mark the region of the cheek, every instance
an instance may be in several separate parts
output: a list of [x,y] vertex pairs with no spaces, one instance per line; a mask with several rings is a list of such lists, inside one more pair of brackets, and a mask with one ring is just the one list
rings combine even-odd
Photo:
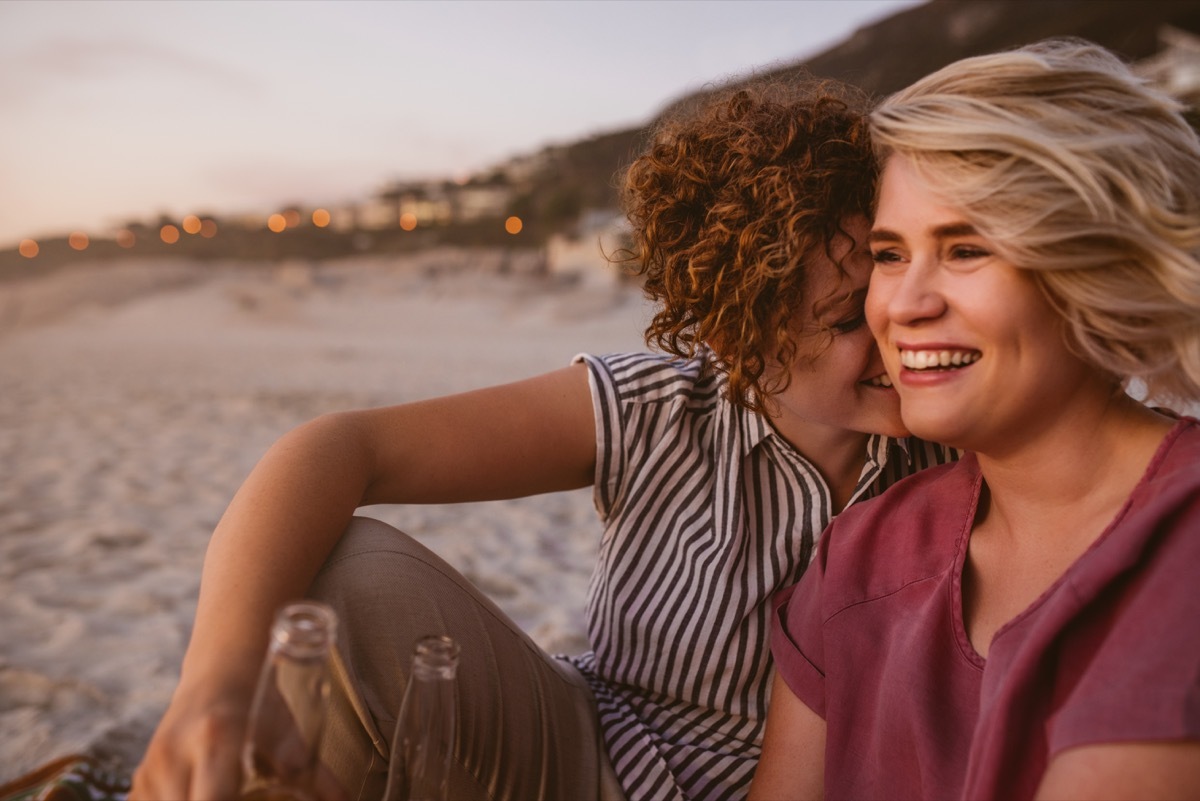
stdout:
[[879,337],[886,329],[888,320],[886,299],[882,280],[873,277],[865,302],[864,311],[868,326],[875,336]]

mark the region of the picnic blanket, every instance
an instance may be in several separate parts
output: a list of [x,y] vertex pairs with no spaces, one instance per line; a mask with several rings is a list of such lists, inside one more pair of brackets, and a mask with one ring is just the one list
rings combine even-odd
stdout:
[[30,772],[0,787],[0,801],[125,801],[130,790],[131,781],[106,769],[94,758],[81,754],[73,754],[53,760]]

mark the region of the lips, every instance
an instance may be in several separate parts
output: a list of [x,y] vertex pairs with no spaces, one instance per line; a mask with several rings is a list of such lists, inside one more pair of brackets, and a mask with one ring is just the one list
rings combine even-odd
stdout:
[[952,370],[967,366],[979,360],[982,355],[979,351],[971,349],[900,349],[900,365],[909,370],[915,371],[938,370]]

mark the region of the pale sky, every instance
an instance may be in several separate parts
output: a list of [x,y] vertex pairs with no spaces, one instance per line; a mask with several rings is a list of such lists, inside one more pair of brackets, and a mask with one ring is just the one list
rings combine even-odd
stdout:
[[368,0],[0,0],[0,249],[21,240],[80,230],[99,236],[129,220],[200,213],[273,212],[287,203],[333,204],[364,199],[394,180],[464,175],[549,145],[646,123],[667,103],[698,87],[818,53],[864,26],[917,4],[921,0]]

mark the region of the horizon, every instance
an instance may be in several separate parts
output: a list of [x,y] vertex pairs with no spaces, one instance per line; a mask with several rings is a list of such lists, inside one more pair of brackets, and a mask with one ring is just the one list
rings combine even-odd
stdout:
[[149,4],[127,0],[8,0],[0,5],[0,21],[8,35],[0,50],[0,107],[7,111],[0,162],[6,190],[0,198],[0,249],[14,248],[20,240],[64,237],[75,231],[103,237],[129,222],[199,215],[271,214],[290,204],[324,207],[361,202],[395,181],[458,179],[544,148],[648,124],[665,106],[694,90],[813,56],[877,21],[920,4],[922,0],[725,0],[635,0],[392,2],[177,0]]

